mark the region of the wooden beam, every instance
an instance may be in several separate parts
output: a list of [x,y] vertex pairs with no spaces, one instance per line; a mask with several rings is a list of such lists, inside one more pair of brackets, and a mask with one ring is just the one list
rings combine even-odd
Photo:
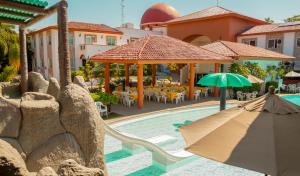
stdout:
[[129,86],[130,76],[130,68],[129,70],[130,65],[129,64],[125,64],[125,85],[128,86]]
[[194,98],[194,87],[195,71],[195,64],[190,64],[190,74],[189,89],[189,100],[193,100]]
[[19,28],[19,32],[20,50],[21,68],[21,89],[22,93],[24,93],[28,91],[28,68],[27,53],[27,49],[26,44],[27,46],[26,39],[26,33],[24,28],[20,26]]
[[69,43],[68,36],[69,38],[68,27],[68,17],[67,13],[68,5],[66,1],[62,0],[59,7],[58,8],[58,16],[57,14],[58,20],[58,37],[59,45],[58,43],[59,60],[60,80],[61,88],[62,88],[68,85],[72,82],[71,79],[71,73],[70,58],[69,47]]
[[4,7],[9,8],[20,10],[26,11],[34,13],[43,14],[45,14],[44,10],[46,9],[43,7],[41,7],[30,5],[25,4],[9,0],[0,0],[0,6]]
[[138,77],[137,83],[138,99],[138,108],[141,109],[144,107],[144,95],[143,91],[144,93],[143,80],[143,64],[139,64],[138,67],[138,73],[137,77]]
[[38,22],[44,19],[57,12],[58,7],[59,7],[62,2],[61,0],[60,2],[59,2],[52,6],[44,10],[45,13],[40,15],[38,15],[34,18],[33,18],[27,22],[28,23],[24,26],[29,27],[32,25],[33,25]]
[[28,18],[32,18],[35,16],[32,14],[25,14],[12,11],[1,9],[0,8],[0,13],[3,13],[11,15],[19,16]]
[[105,91],[108,95],[110,92],[110,65],[111,64],[107,63],[105,65],[105,76],[104,74],[105,78]]
[[156,82],[156,67],[157,65],[156,64],[152,64],[152,86],[155,86]]
[[22,25],[22,26],[26,24],[25,22],[18,20],[11,20],[6,18],[0,17],[0,22],[3,23],[11,24],[16,25]]

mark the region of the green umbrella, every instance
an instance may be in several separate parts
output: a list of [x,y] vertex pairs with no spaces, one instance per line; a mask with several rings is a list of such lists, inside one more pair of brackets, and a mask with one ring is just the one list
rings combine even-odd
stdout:
[[232,73],[214,73],[205,76],[199,80],[197,84],[199,84],[203,86],[214,87],[219,87],[221,88],[220,101],[220,110],[224,110],[225,109],[226,101],[226,88],[229,87],[241,87],[252,86],[248,79],[241,75]]

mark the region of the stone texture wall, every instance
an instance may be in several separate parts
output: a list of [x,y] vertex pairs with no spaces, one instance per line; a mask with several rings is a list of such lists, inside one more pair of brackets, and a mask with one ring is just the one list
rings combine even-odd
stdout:
[[[32,92],[28,92],[22,95],[22,97],[16,100],[8,99],[0,95],[0,142],[4,141],[12,146],[19,154],[26,166],[29,172],[35,172],[40,175],[48,171],[61,172],[65,172],[66,167],[71,169],[75,167],[83,173],[88,172],[94,173],[93,175],[105,175],[107,174],[104,162],[104,155],[103,151],[104,139],[104,132],[103,121],[95,106],[93,101],[88,92],[83,88],[74,84],[70,84],[61,90],[57,81],[51,78],[49,82],[45,81],[39,73],[30,73],[29,76],[30,83],[29,87]],[[62,167],[60,163],[64,163],[63,171],[58,171]],[[73,159],[69,163],[63,162],[69,159]],[[98,169],[85,169],[85,166]],[[2,166],[0,162],[0,171]],[[44,167],[49,167],[50,165],[51,169]]]

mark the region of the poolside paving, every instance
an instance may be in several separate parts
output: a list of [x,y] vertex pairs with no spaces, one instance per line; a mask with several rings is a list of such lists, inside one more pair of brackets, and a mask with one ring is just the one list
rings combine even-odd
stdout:
[[[203,98],[199,100],[187,101],[178,104],[172,103],[174,104],[170,103],[165,104],[152,101],[145,101],[143,109],[138,109],[137,105],[135,105],[131,107],[127,107],[120,104],[116,105],[113,105],[111,109],[114,113],[120,114],[123,117],[120,117],[112,119],[105,120],[107,124],[111,124],[130,119],[135,118],[143,117],[145,115],[161,112],[172,109],[181,109],[197,107],[214,106],[219,105],[219,98],[217,97],[210,97],[208,98]],[[241,103],[241,101],[233,100],[235,99],[226,100],[228,104],[236,104]]]

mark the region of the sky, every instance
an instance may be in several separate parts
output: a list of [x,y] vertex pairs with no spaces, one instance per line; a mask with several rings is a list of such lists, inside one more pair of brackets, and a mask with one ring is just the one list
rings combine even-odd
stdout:
[[[300,14],[300,0],[219,0],[219,5],[223,7],[255,18],[262,19],[269,17],[276,22],[281,22],[288,17]],[[74,21],[106,24],[112,27],[117,27],[121,25],[121,0],[68,0],[69,6],[69,21]],[[217,0],[125,0],[125,9],[124,7],[125,16],[124,21],[134,23],[135,27],[139,27],[140,20],[144,12],[153,5],[160,2],[168,4],[174,7],[178,11],[180,15],[186,15],[213,6],[217,5]],[[56,24],[56,15],[54,15],[31,27],[31,29],[39,29],[51,25]],[[54,4],[60,0],[48,0],[49,4],[50,5]]]

